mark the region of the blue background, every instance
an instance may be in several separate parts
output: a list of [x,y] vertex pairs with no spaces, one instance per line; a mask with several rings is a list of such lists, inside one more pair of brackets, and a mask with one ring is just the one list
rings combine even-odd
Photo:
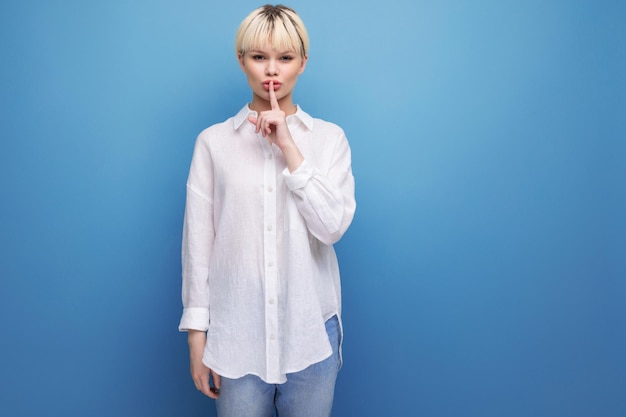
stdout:
[[[337,247],[344,276],[345,363],[338,382],[334,416],[591,416],[626,416],[626,23],[626,2],[605,0],[454,1],[391,0],[383,2],[296,0],[289,3],[305,19],[312,41],[309,64],[296,89],[296,100],[307,112],[342,125],[351,141],[359,207],[352,227]],[[0,416],[211,416],[214,405],[196,391],[189,376],[186,337],[176,331],[180,313],[180,243],[186,176],[196,135],[205,127],[233,115],[251,95],[233,54],[233,37],[240,20],[260,3],[182,0],[30,1],[5,0],[0,7],[0,330]]]

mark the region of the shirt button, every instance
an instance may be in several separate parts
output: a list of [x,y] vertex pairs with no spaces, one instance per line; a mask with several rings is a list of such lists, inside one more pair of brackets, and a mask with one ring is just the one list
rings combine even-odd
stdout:
[[268,157],[268,159],[272,160],[273,158],[273,154],[269,154]]
[[273,267],[273,265],[274,265],[272,261],[269,261],[268,264],[269,267]]
[[274,298],[270,298],[269,300],[269,304],[272,305],[276,302],[275,301]]
[[268,231],[272,231],[273,228],[272,225],[268,225],[267,228]]
[[270,337],[270,340],[273,341],[277,338],[276,337],[273,333]]
[[273,189],[270,185],[267,189],[268,192],[272,192],[273,190]]

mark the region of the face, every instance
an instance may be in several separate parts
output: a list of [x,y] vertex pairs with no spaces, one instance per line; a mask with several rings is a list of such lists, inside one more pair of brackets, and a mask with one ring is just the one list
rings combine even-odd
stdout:
[[273,81],[275,94],[281,106],[292,106],[292,93],[299,75],[304,71],[307,59],[294,51],[277,51],[270,46],[250,50],[243,55],[239,54],[239,61],[242,69],[246,75],[253,94],[252,108],[256,107],[267,108],[269,101],[269,80]]

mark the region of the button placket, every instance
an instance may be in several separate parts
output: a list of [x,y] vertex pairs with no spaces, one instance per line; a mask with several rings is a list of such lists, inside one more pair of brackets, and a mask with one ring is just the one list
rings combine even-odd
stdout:
[[264,181],[263,186],[264,194],[264,250],[265,266],[264,270],[265,276],[265,297],[268,301],[265,305],[266,362],[268,378],[273,379],[279,379],[280,370],[278,332],[278,305],[277,301],[278,281],[278,273],[276,265],[277,255],[277,231],[275,226],[277,214],[276,187],[276,178],[277,168],[272,146],[262,137],[262,141],[266,155],[264,166]]

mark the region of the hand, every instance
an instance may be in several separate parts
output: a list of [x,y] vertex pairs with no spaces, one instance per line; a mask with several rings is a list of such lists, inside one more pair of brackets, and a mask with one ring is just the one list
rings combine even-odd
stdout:
[[271,110],[261,111],[257,117],[250,116],[248,120],[256,126],[256,133],[261,132],[262,136],[268,138],[269,143],[274,143],[281,148],[286,145],[293,142],[293,140],[287,126],[285,112],[281,110],[275,93],[273,81],[270,81],[269,88],[269,94]]
[[285,112],[281,110],[274,89],[273,81],[270,81],[269,88],[269,94],[271,110],[263,111],[259,113],[258,117],[249,116],[248,120],[256,126],[256,133],[262,132],[263,137],[267,138],[270,143],[277,145],[285,157],[289,171],[292,172],[299,167],[304,158],[291,135],[287,125]]
[[[202,331],[198,331],[190,330],[188,336],[188,340],[190,352],[190,369],[193,381],[197,389],[210,398],[215,399],[219,398],[219,389],[221,385],[220,376],[202,363],[202,358],[206,342],[206,334]],[[214,388],[209,382],[212,377]]]

